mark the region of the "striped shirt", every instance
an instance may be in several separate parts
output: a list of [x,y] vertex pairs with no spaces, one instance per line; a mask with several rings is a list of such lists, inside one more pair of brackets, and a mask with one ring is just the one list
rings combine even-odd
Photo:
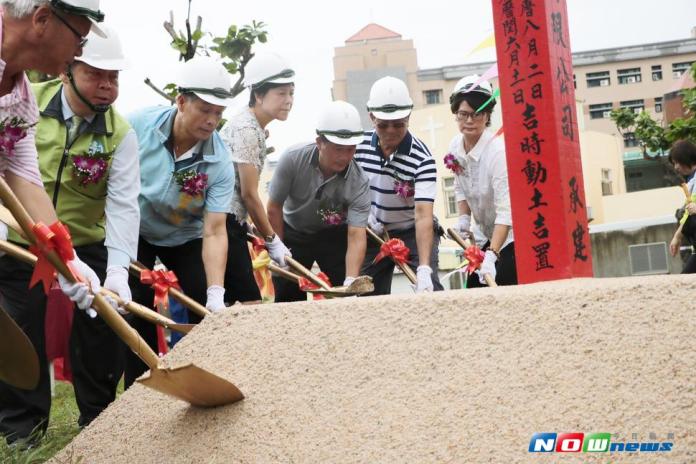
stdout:
[[[0,175],[4,177],[5,172],[9,172],[43,188],[43,184],[38,166],[38,157],[35,142],[35,125],[27,131],[27,135],[15,145],[13,153],[8,156],[0,155]],[[11,92],[0,97],[0,121],[8,121],[14,117],[18,117],[31,124],[35,124],[38,120],[38,108],[25,73],[21,72],[16,77],[14,86]],[[6,62],[0,58],[0,79],[2,79],[6,66]],[[0,15],[0,37],[2,37],[2,16]]]
[[408,132],[394,153],[386,158],[379,145],[379,137],[375,131],[366,132],[363,142],[357,147],[355,160],[369,178],[371,193],[371,214],[389,230],[409,229],[415,226],[415,202],[434,202],[436,193],[436,163],[425,144],[420,140]]

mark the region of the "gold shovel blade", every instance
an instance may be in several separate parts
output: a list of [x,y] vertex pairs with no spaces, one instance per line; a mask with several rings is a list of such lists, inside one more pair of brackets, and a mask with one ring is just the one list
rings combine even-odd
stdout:
[[182,366],[167,368],[158,368],[150,371],[138,378],[137,382],[160,392],[183,400],[197,407],[213,407],[231,404],[241,400],[245,397],[235,385],[221,378],[192,364],[187,364]]
[[0,308],[0,380],[15,387],[27,390],[32,390],[37,386],[39,379],[39,362],[37,354],[29,339],[4,309]]
[[364,294],[374,291],[374,285],[370,276],[358,276],[348,287],[334,287],[329,290],[323,289],[319,289],[309,290],[309,292],[319,294],[330,297],[345,297]]

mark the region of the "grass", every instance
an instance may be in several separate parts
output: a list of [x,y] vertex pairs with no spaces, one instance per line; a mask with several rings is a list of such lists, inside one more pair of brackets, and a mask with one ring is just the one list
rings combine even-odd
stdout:
[[[72,384],[65,382],[56,382],[55,395],[52,400],[52,405],[47,433],[37,445],[27,450],[19,446],[9,447],[4,440],[0,438],[0,463],[7,464],[38,464],[43,463],[50,459],[67,445],[80,431],[77,423],[79,412],[75,400]],[[82,462],[81,458],[68,457],[64,464],[78,464]],[[123,383],[120,382],[117,395],[123,391]]]

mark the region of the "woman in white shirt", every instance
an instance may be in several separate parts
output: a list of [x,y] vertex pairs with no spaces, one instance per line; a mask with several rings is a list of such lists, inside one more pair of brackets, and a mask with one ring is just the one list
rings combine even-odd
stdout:
[[[491,273],[498,285],[512,285],[517,284],[508,178],[504,143],[488,129],[496,102],[492,97],[492,86],[476,74],[462,78],[457,84],[450,98],[451,110],[455,117],[460,133],[451,141],[449,153],[445,156],[445,164],[455,175],[455,195],[459,211],[458,232],[464,236],[474,237],[478,245],[485,250],[485,256],[478,276],[470,276],[467,287],[477,287],[485,285],[483,275]],[[475,223],[472,229],[472,216]]]

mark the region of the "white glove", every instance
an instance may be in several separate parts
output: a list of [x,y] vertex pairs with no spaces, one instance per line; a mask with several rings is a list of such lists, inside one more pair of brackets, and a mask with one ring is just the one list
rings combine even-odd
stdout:
[[[122,266],[115,265],[107,268],[106,274],[106,278],[103,285],[106,288],[118,294],[124,305],[128,303],[132,300],[132,295],[128,283],[128,271]],[[123,307],[119,306],[115,300],[107,296],[106,298],[109,302],[122,315],[129,313]]]
[[70,262],[72,266],[77,272],[81,276],[87,281],[87,283],[81,282],[71,283],[59,273],[58,276],[58,282],[61,289],[66,296],[77,305],[79,309],[85,310],[90,317],[94,318],[97,314],[91,307],[94,298],[90,290],[95,293],[99,292],[101,288],[99,279],[94,271],[90,267],[80,260],[76,253],[74,260]]
[[427,292],[433,292],[432,274],[432,270],[429,266],[425,265],[421,265],[417,267],[417,273],[416,271],[417,279],[416,287],[415,289],[416,293]]
[[287,267],[285,260],[285,256],[292,256],[291,252],[276,234],[271,242],[265,242],[267,249],[272,260],[282,267]]
[[346,276],[348,277],[345,277],[343,284],[344,287],[348,287],[350,285],[354,282],[356,278],[354,277]]
[[219,312],[225,309],[225,305],[224,300],[225,289],[221,286],[217,285],[210,285],[207,290],[207,295],[206,308],[211,311],[215,313]]
[[471,216],[466,214],[459,216],[458,220],[457,229],[458,233],[462,236],[462,238],[466,239],[471,237]]
[[376,218],[371,212],[368,218],[368,225],[377,235],[381,237],[383,235],[384,231],[384,225],[376,219]]
[[[0,240],[7,240],[8,230],[7,226],[4,222],[0,221]],[[0,257],[6,254],[2,251],[0,251]]]
[[484,259],[479,270],[475,271],[478,273],[479,281],[482,284],[486,284],[485,275],[490,274],[494,281],[496,277],[496,268],[495,264],[497,260],[497,256],[490,250],[486,250],[485,254]]

